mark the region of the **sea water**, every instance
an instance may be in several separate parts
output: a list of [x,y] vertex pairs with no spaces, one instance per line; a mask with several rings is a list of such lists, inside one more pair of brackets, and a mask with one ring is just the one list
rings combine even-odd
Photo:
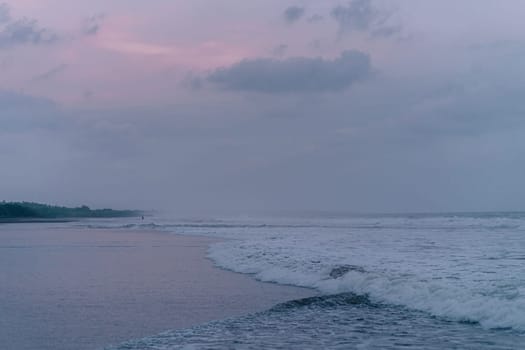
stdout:
[[249,276],[215,268],[205,257],[209,245],[216,240],[204,237],[173,235],[169,233],[146,230],[95,230],[79,227],[77,223],[0,224],[0,350],[94,350],[135,338],[144,337],[170,329],[188,328],[209,321],[261,311],[291,299],[315,295],[314,291],[304,288],[291,288],[274,284],[262,284]]
[[425,349],[525,349],[525,213],[465,213],[460,214],[368,215],[304,215],[300,217],[244,218],[213,220],[163,220],[148,218],[145,224],[102,223],[109,226],[141,229],[146,227],[178,234],[211,236],[225,239],[209,247],[209,257],[221,268],[251,275],[262,281],[313,288],[320,294],[310,299],[292,300],[260,313],[206,324],[190,329],[172,331],[124,343],[115,349],[192,349],[196,348],[239,349],[275,348],[280,349],[345,349],[349,348],[384,349],[420,348]]

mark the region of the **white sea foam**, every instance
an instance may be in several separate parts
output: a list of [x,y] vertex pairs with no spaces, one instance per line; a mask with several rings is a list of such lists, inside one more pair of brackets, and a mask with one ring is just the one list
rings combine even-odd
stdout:
[[[214,236],[228,239],[209,248],[209,256],[218,266],[238,272],[252,274],[259,280],[315,288],[325,294],[347,292],[368,295],[372,301],[403,306],[453,320],[479,322],[484,328],[511,328],[525,332],[525,216],[517,213],[499,213],[486,215],[396,216],[379,216],[285,219],[255,219],[180,221],[156,221],[156,228],[176,233]],[[329,274],[337,267],[343,267],[341,275]]]
[[[521,219],[495,217],[485,218],[467,218],[434,217],[415,220],[406,218],[359,218],[343,224],[295,228],[269,229],[248,235],[239,233],[229,232],[228,236],[239,238],[214,245],[210,249],[209,256],[221,267],[239,272],[252,274],[260,280],[315,288],[324,293],[351,292],[368,295],[373,301],[404,306],[454,320],[478,322],[485,328],[512,328],[525,331],[525,237]],[[330,271],[339,266],[359,266],[336,278],[330,277]]]

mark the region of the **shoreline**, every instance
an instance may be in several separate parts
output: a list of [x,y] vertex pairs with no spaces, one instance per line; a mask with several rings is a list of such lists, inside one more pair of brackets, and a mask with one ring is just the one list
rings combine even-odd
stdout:
[[102,348],[130,340],[154,335],[169,330],[183,329],[213,321],[263,311],[279,303],[318,294],[312,290],[257,281],[251,276],[226,270],[216,266],[207,256],[209,245],[222,240],[207,237],[189,236],[168,232],[69,228],[54,228],[39,224],[17,227],[15,231],[6,226],[0,226],[0,247],[2,251],[0,270],[0,305],[4,312],[0,325],[0,337],[8,348],[23,350],[38,348],[42,350],[91,349]]
[[77,220],[71,219],[59,219],[33,218],[5,218],[0,218],[0,224],[6,224],[27,223],[66,223],[75,221]]

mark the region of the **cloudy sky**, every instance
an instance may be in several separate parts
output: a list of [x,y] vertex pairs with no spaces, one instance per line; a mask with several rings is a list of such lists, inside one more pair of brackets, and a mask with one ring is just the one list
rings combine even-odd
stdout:
[[440,1],[348,0],[89,0],[0,0],[0,199],[38,201],[58,204],[174,210],[181,213],[248,212],[318,210],[378,212],[473,210],[525,210],[525,3],[520,0],[446,0]]

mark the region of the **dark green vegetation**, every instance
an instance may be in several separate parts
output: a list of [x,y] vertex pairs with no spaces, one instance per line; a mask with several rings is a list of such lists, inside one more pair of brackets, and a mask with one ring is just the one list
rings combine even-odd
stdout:
[[23,219],[59,219],[82,218],[101,218],[124,217],[129,217],[142,215],[141,211],[129,210],[97,209],[91,209],[86,206],[72,208],[56,206],[27,202],[0,202],[0,220]]

